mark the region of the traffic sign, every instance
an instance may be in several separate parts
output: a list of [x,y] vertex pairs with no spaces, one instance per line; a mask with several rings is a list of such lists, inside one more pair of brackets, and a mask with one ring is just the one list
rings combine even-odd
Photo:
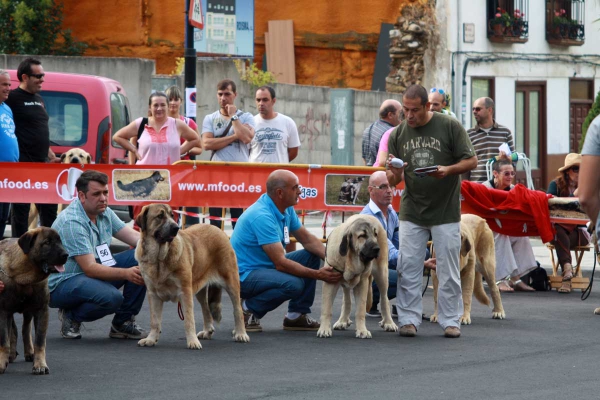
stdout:
[[202,7],[201,0],[190,0],[190,6],[188,14],[189,16],[189,23],[193,26],[199,29],[203,29],[203,20]]

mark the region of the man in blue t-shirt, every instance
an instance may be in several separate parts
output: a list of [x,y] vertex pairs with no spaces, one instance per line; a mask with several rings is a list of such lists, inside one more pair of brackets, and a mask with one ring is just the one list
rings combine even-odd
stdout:
[[[0,162],[19,162],[19,151],[18,142],[15,133],[15,125],[12,111],[6,102],[9,96],[11,84],[9,72],[0,69],[0,150]],[[0,203],[0,240],[3,239],[10,208],[10,203]]]
[[[247,332],[262,332],[260,320],[265,314],[277,308],[284,302],[289,300],[288,311],[283,322],[283,330],[318,330],[320,326],[318,322],[309,317],[315,294],[316,280],[320,280],[330,283],[337,283],[343,276],[330,267],[319,268],[321,261],[325,256],[325,248],[319,240],[302,226],[292,206],[297,204],[300,193],[298,177],[288,170],[276,170],[269,175],[266,185],[267,191],[251,206],[241,216],[231,237],[231,242],[237,257],[240,276],[242,304]],[[284,249],[292,235],[305,249],[286,254]]]

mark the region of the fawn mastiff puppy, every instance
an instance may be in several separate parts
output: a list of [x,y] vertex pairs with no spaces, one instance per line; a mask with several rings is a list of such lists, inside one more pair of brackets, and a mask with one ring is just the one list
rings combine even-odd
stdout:
[[[139,341],[138,346],[154,346],[158,341],[161,329],[162,310],[164,301],[179,301],[183,309],[187,345],[188,349],[202,349],[198,339],[210,339],[214,331],[213,320],[221,321],[221,287],[225,288],[231,299],[233,306],[235,328],[233,332],[234,340],[238,342],[248,342],[249,338],[245,331],[240,296],[240,284],[236,256],[226,234],[219,229],[207,224],[198,224],[181,231],[173,219],[171,207],[164,204],[152,204],[144,207],[136,219],[136,224],[141,228],[141,237],[136,250],[135,256],[139,264],[146,286],[151,315],[151,329],[148,337]],[[193,305],[193,294],[201,304],[203,317],[203,330],[196,335]]]
[[[49,369],[45,358],[46,335],[48,324],[48,314],[49,294],[47,279],[50,273],[64,272],[63,264],[67,261],[68,255],[62,245],[59,234],[51,228],[41,227],[29,231],[17,239],[7,239],[0,242],[0,278],[6,286],[0,295],[0,374],[4,373],[9,363],[13,362],[17,356],[17,345],[18,331],[12,314],[17,313],[23,313],[23,325],[22,329],[25,357],[26,361],[33,361],[32,373],[38,375],[49,374]],[[31,323],[33,319],[35,327],[35,339],[32,343],[31,330]]]
[[343,224],[335,228],[328,238],[327,244],[325,265],[329,265],[343,274],[343,279],[337,284],[329,284],[323,281],[322,298],[322,310],[318,337],[332,337],[331,325],[332,306],[340,284],[343,289],[343,302],[341,316],[334,325],[334,330],[344,330],[351,325],[350,315],[351,307],[350,289],[353,289],[356,305],[355,319],[356,317],[356,338],[371,338],[371,334],[366,328],[365,320],[366,310],[371,308],[372,294],[372,288],[371,284],[374,277],[381,294],[380,299],[383,320],[379,324],[386,331],[397,331],[397,327],[392,319],[387,295],[388,283],[388,249],[386,232],[378,220],[372,216],[359,214],[351,217]]
[[[464,312],[460,320],[462,325],[472,324],[470,315],[473,293],[480,303],[489,306],[490,301],[483,287],[482,275],[490,289],[493,305],[492,319],[505,319],[506,317],[502,304],[500,293],[495,282],[496,259],[493,233],[484,219],[472,214],[462,214],[461,219],[461,238],[460,265],[461,283]],[[430,317],[430,322],[437,322],[437,295],[438,281],[437,276],[433,270],[434,314]]]

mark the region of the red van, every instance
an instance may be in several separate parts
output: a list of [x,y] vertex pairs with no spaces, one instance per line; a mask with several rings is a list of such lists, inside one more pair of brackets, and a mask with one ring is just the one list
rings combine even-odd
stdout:
[[[69,73],[45,72],[41,95],[44,100],[49,117],[50,144],[52,149],[58,156],[72,148],[77,147],[84,149],[91,155],[93,162],[105,164],[126,164],[125,150],[112,141],[112,136],[116,131],[130,123],[130,109],[124,88],[119,82],[105,77]],[[17,77],[16,70],[8,70],[11,77],[11,89],[17,88],[19,84]]]

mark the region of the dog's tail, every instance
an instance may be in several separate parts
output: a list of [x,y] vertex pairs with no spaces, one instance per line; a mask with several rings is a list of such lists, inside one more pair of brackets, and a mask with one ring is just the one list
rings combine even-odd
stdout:
[[488,306],[490,305],[490,300],[485,291],[483,286],[482,275],[479,271],[475,271],[475,278],[474,289],[473,293],[475,297],[480,303],[485,305]]
[[208,301],[210,312],[213,318],[217,323],[221,321],[222,317],[222,306],[221,304],[222,290],[220,286],[210,285],[208,291]]
[[368,313],[371,309],[373,302],[373,292],[372,288],[373,276],[371,275],[369,275],[369,281],[367,298],[366,305],[366,310]]

